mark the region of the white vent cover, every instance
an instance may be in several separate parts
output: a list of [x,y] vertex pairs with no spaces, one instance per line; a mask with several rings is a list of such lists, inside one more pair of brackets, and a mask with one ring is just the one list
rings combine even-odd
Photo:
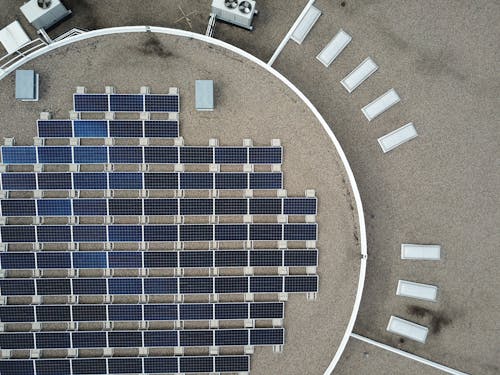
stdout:
[[257,13],[256,8],[256,0],[212,0],[212,12],[219,20],[227,22],[247,29],[252,30],[252,23],[254,15]]

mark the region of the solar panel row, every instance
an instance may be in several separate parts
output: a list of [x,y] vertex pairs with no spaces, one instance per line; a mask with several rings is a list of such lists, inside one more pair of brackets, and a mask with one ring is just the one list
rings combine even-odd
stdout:
[[88,199],[8,199],[0,200],[1,215],[7,217],[38,216],[114,216],[127,215],[168,216],[183,215],[187,216],[222,215],[316,215],[317,198],[215,198],[211,199],[199,198],[157,198],[143,199],[139,198],[123,199],[116,198],[110,199]]
[[89,251],[75,252],[51,251],[35,252],[10,252],[0,253],[0,269],[9,270],[34,269],[71,269],[102,268],[211,268],[240,267],[296,267],[317,266],[318,253],[316,249],[271,250],[259,249],[257,250],[200,250],[190,251],[186,250],[180,251],[125,251],[95,252]]
[[43,138],[105,138],[109,137],[114,138],[174,138],[179,137],[179,122],[176,120],[90,120],[37,120],[38,137]]
[[0,374],[5,375],[79,375],[128,374],[162,374],[205,373],[248,372],[250,368],[250,356],[182,356],[170,357],[164,357],[128,358],[124,357],[104,358],[45,359],[30,360],[24,359],[18,359],[0,360]]
[[74,94],[73,98],[74,102],[74,110],[77,112],[164,112],[179,112],[179,95],[163,95],[149,94],[145,95],[139,94]]
[[213,241],[301,241],[316,240],[317,232],[317,224],[301,224],[180,224],[158,225],[45,225],[38,226],[26,225],[9,225],[0,227],[1,241],[5,243],[21,243],[102,242],[173,242],[180,241],[184,242]]
[[84,172],[77,173],[61,172],[30,173],[12,172],[1,173],[1,185],[3,190],[10,191],[55,190],[67,191],[72,189],[79,190],[104,190],[108,189],[123,190],[136,190],[140,189],[163,190],[179,189],[184,190],[203,190],[212,189],[231,190],[254,189],[273,190],[282,188],[282,173],[271,173],[261,172],[255,173],[233,172],[212,173],[202,172],[184,172],[180,173],[170,172]]
[[64,278],[56,279],[50,278],[28,279],[0,279],[0,294],[5,296],[62,295],[140,295],[144,294],[153,295],[163,294],[167,295],[186,294],[208,294],[215,293],[219,294],[236,293],[278,293],[282,292],[291,293],[318,292],[318,275],[309,275],[307,276],[241,276],[197,277],[169,277],[163,278],[159,277],[139,278]]
[[0,305],[0,322],[5,323],[16,323],[45,322],[49,323],[64,322],[135,321],[182,321],[205,320],[236,320],[253,319],[266,320],[283,318],[284,306],[283,302],[257,302],[253,303],[198,303],[168,304],[142,304],[78,305]]
[[61,349],[74,348],[79,349],[114,348],[155,347],[200,347],[223,346],[240,346],[253,345],[257,346],[284,345],[284,328],[257,328],[255,329],[226,329],[170,330],[124,331],[110,331],[50,332],[46,331],[40,332],[5,332],[0,335],[0,348],[5,349],[15,350],[32,349]]
[[[1,146],[2,162],[6,164],[18,164],[22,165],[39,163],[44,164],[101,164],[105,163],[122,164],[154,163],[169,164],[256,164],[282,164],[282,147],[254,147],[250,148],[214,147],[187,147],[165,146],[66,146]],[[241,150],[237,157],[233,157],[235,149]]]

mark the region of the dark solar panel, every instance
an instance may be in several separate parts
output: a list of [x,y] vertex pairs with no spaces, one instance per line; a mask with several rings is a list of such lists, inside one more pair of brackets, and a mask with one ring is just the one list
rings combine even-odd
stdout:
[[107,268],[106,253],[102,252],[90,252],[86,251],[84,252],[77,252],[73,254],[73,264],[74,268]]
[[285,277],[285,292],[317,292],[318,290],[318,278],[315,274],[314,276],[289,276]]
[[285,198],[284,201],[284,215],[312,215],[316,214],[316,210],[317,210],[316,206],[317,202],[316,198]]
[[109,252],[108,254],[109,264],[109,268],[142,268],[142,252],[133,252],[121,251],[119,252]]
[[144,228],[144,241],[157,242],[167,241],[169,242],[173,241],[177,241],[177,225],[145,225]]
[[225,320],[232,319],[236,320],[243,319],[249,319],[248,312],[248,303],[224,303],[220,304],[215,304],[215,320]]
[[183,251],[178,253],[179,255],[179,267],[184,268],[214,267],[213,260],[213,251]]
[[281,214],[282,208],[282,200],[278,198],[271,198],[267,199],[263,198],[258,198],[254,199],[249,199],[249,210],[251,215],[266,214]]
[[72,367],[73,375],[97,375],[106,374],[107,370],[106,358],[92,359],[76,358],[72,360]]
[[215,199],[215,215],[245,215],[248,213],[247,204],[247,199]]
[[215,346],[241,346],[248,345],[249,341],[248,330],[244,329],[225,329],[221,330],[215,330]]
[[215,356],[215,372],[246,372],[250,371],[249,356]]
[[303,267],[308,266],[317,266],[318,262],[317,256],[318,258],[317,250],[290,250],[284,252],[284,266],[292,267],[295,266],[299,267],[299,266]]
[[110,137],[123,138],[138,138],[143,137],[143,121],[139,120],[109,120],[109,131]]
[[215,189],[248,189],[248,174],[244,173],[234,172],[236,173],[229,172],[224,173],[215,173]]
[[35,269],[35,254],[31,253],[25,253],[9,252],[7,253],[0,253],[0,261],[1,269]]
[[71,227],[67,226],[57,225],[52,225],[48,226],[36,226],[37,238],[38,242],[52,242],[56,243],[61,242],[71,242]]
[[65,332],[38,332],[35,334],[36,340],[36,347],[39,349],[62,349],[71,347],[70,340],[70,334]]
[[145,278],[144,281],[144,294],[177,294],[177,278]]
[[254,173],[250,174],[250,189],[282,189],[282,173],[266,173],[260,172],[262,173]]
[[144,173],[144,189],[178,189],[178,173]]
[[213,278],[209,277],[201,277],[197,278],[189,277],[179,278],[179,294],[206,294],[213,293]]
[[71,317],[70,306],[60,306],[44,305],[36,306],[36,317],[38,322],[52,322],[67,321],[71,321]]
[[74,189],[79,190],[104,190],[108,188],[107,179],[107,173],[99,173],[89,172],[83,173],[81,172],[73,174]]
[[73,348],[103,348],[107,347],[106,332],[87,332],[81,331],[72,333]]
[[135,146],[115,146],[113,147],[109,147],[109,162],[117,164],[136,164],[143,163],[143,148]]
[[160,321],[164,320],[167,321],[178,320],[177,309],[177,304],[145,304],[144,307],[144,320]]
[[108,199],[109,211],[109,215],[117,215],[115,216],[124,215],[142,215],[142,199]]
[[67,138],[72,137],[72,126],[70,120],[37,120],[38,136],[42,138]]
[[214,211],[213,206],[213,199],[204,199],[200,198],[196,199],[192,199],[184,198],[179,201],[180,205],[180,215],[213,215]]
[[178,332],[176,331],[144,331],[144,345],[147,347],[174,347],[178,346],[178,336],[177,338]]
[[256,277],[250,277],[250,293],[260,293],[283,292],[283,277],[279,276],[260,276]]
[[104,94],[74,94],[74,110],[77,112],[107,112],[109,107],[108,104],[108,95]]
[[250,240],[282,240],[282,224],[250,224]]
[[145,95],[145,112],[179,112],[179,95]]
[[254,303],[250,304],[250,319],[266,319],[283,318],[284,310],[283,312],[284,307],[284,303],[272,302],[265,302],[261,303]]
[[67,190],[72,189],[72,182],[71,173],[65,173],[67,172],[59,173],[52,173],[48,172],[46,173],[37,173],[38,183],[38,188],[41,190]]
[[36,375],[71,375],[70,361],[63,359],[44,359],[35,361],[36,371]]
[[180,320],[213,320],[213,304],[188,303],[190,304],[179,304],[180,312]]
[[37,188],[36,177],[35,173],[2,173],[2,190],[34,190]]
[[298,240],[302,241],[309,240],[316,240],[316,236],[317,224],[284,224],[284,240]]
[[5,296],[14,295],[35,295],[35,291],[34,280],[28,280],[18,279],[14,280],[10,279],[0,279],[0,290],[1,294]]
[[108,358],[108,366],[109,374],[143,374],[142,367],[142,358]]
[[36,279],[37,293],[39,295],[67,295],[71,294],[71,279],[46,279],[40,278],[42,279]]
[[10,199],[6,200],[0,200],[2,216],[36,216],[35,200]]
[[250,345],[280,345],[284,344],[284,331],[281,327],[276,329],[254,329],[250,330]]
[[180,226],[179,237],[180,241],[212,241],[214,236],[213,235],[213,225],[196,224],[192,225],[184,225]]
[[108,334],[108,347],[142,347],[142,331],[127,331],[123,332],[111,331]]
[[243,241],[248,240],[248,225],[244,224],[220,224],[215,226],[215,241]]
[[74,216],[103,216],[107,215],[107,199],[72,199],[73,211]]
[[254,267],[261,266],[273,266],[278,267],[283,265],[283,251],[279,250],[254,250],[250,252],[250,266]]
[[4,323],[15,322],[33,322],[35,318],[34,315],[34,310],[33,306],[0,306],[0,322]]
[[177,252],[159,251],[149,251],[144,253],[144,268],[174,268],[178,267],[177,256]]
[[121,189],[125,190],[130,189],[143,189],[143,173],[125,172],[120,172],[118,173],[109,173],[109,189]]
[[248,160],[247,152],[248,148],[242,147],[217,147],[215,150],[215,164],[246,164]]
[[106,227],[101,225],[81,225],[73,227],[73,242],[103,242],[107,241]]
[[281,147],[250,147],[249,150],[249,164],[282,164],[282,151]]
[[178,147],[161,147],[152,146],[148,147],[144,147],[144,163],[174,164],[178,163]]
[[187,164],[206,164],[213,163],[213,147],[180,147],[180,163]]
[[144,369],[145,373],[152,374],[174,373],[178,373],[178,361],[176,357],[165,357],[163,358],[144,358]]
[[215,277],[215,293],[248,293],[248,277],[244,276],[236,276],[232,277]]
[[174,138],[179,136],[179,125],[178,121],[158,120],[145,120],[145,137],[154,138]]
[[128,225],[113,225],[108,227],[108,231],[109,241],[114,242],[138,242],[142,241],[142,226]]
[[107,294],[106,289],[106,279],[98,279],[82,278],[78,278],[73,280],[73,293],[76,295],[98,295]]
[[181,373],[190,373],[209,372],[213,372],[214,365],[213,364],[213,357],[179,357],[179,369]]
[[32,333],[6,333],[2,332],[0,336],[0,348],[5,349],[30,349],[34,348],[34,338]]
[[74,305],[72,307],[73,321],[107,321],[106,307],[105,305]]
[[[80,138],[103,138],[108,136],[108,121],[104,120],[73,120],[74,136]],[[66,135],[66,137],[70,137],[72,135]]]
[[184,331],[179,331],[180,346],[190,347],[191,346],[213,346],[213,330],[186,330]]
[[60,252],[38,252],[37,255],[37,264],[38,268],[43,269],[66,269],[71,268],[71,257],[70,253]]
[[143,100],[144,96],[143,95],[121,94],[113,94],[109,96],[110,104],[110,112],[143,112],[144,104]]
[[108,279],[109,289],[109,294],[118,294],[135,295],[142,294],[142,279],[138,278],[112,278]]
[[178,199],[144,199],[144,215],[164,215],[169,216],[178,214]]
[[248,266],[248,251],[224,250],[225,251],[220,250],[215,252],[215,267],[244,267]]
[[191,172],[180,173],[180,189],[185,189],[189,190],[198,189],[213,189],[214,184],[213,183],[213,173]]
[[10,225],[8,226],[4,226],[0,227],[1,238],[2,242],[6,243],[27,242],[35,242],[35,226],[18,226]]
[[0,360],[0,374],[11,375],[35,375],[34,365],[34,361],[30,360],[24,360],[9,359],[5,360]]
[[46,146],[37,148],[38,152],[38,162],[42,164],[72,164],[72,151],[71,147],[65,147],[61,146],[53,147]]

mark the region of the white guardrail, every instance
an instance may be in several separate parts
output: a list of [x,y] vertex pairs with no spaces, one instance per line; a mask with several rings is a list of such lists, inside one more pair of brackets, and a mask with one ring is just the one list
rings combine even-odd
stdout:
[[[353,329],[360,305],[365,279],[367,259],[367,245],[364,215],[360,194],[350,165],[341,146],[330,127],[316,108],[302,92],[283,75],[264,62],[253,55],[223,41],[192,32],[177,29],[148,26],[126,26],[94,30],[62,39],[35,51],[12,64],[0,73],[0,80],[22,65],[48,52],[75,42],[106,35],[126,33],[137,33],[150,32],[194,39],[227,49],[251,61],[275,76],[297,95],[308,107],[316,117],[334,145],[346,171],[353,193],[356,205],[359,224],[360,238],[360,251],[361,255],[360,270],[356,295],[352,312],[343,337],[338,348],[324,374],[331,374],[339,360],[346,346]],[[301,21],[299,17],[296,23]]]

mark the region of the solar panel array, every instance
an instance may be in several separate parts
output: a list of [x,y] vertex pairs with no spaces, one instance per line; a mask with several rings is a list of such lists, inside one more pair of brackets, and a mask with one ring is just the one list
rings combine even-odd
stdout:
[[[1,375],[217,373],[249,373],[251,354],[254,346],[269,346],[280,352],[285,342],[284,313],[288,293],[300,293],[314,299],[320,285],[316,270],[318,263],[316,212],[318,199],[311,192],[304,197],[288,197],[283,189],[283,150],[278,142],[263,146],[185,146],[179,140],[178,114],[180,103],[178,94],[77,94],[72,98],[77,119],[44,119],[37,122],[38,146],[1,146],[2,170],[0,174],[0,369]],[[147,111],[155,116],[110,120],[109,112],[118,112],[130,117]],[[219,348],[232,347],[231,355],[222,355]],[[174,169],[166,171],[153,171],[150,166]],[[106,119],[95,119],[100,113],[107,113]],[[196,355],[184,353],[186,349],[198,351]],[[154,145],[144,139],[156,138]],[[86,113],[93,113],[93,118],[84,118]]]

